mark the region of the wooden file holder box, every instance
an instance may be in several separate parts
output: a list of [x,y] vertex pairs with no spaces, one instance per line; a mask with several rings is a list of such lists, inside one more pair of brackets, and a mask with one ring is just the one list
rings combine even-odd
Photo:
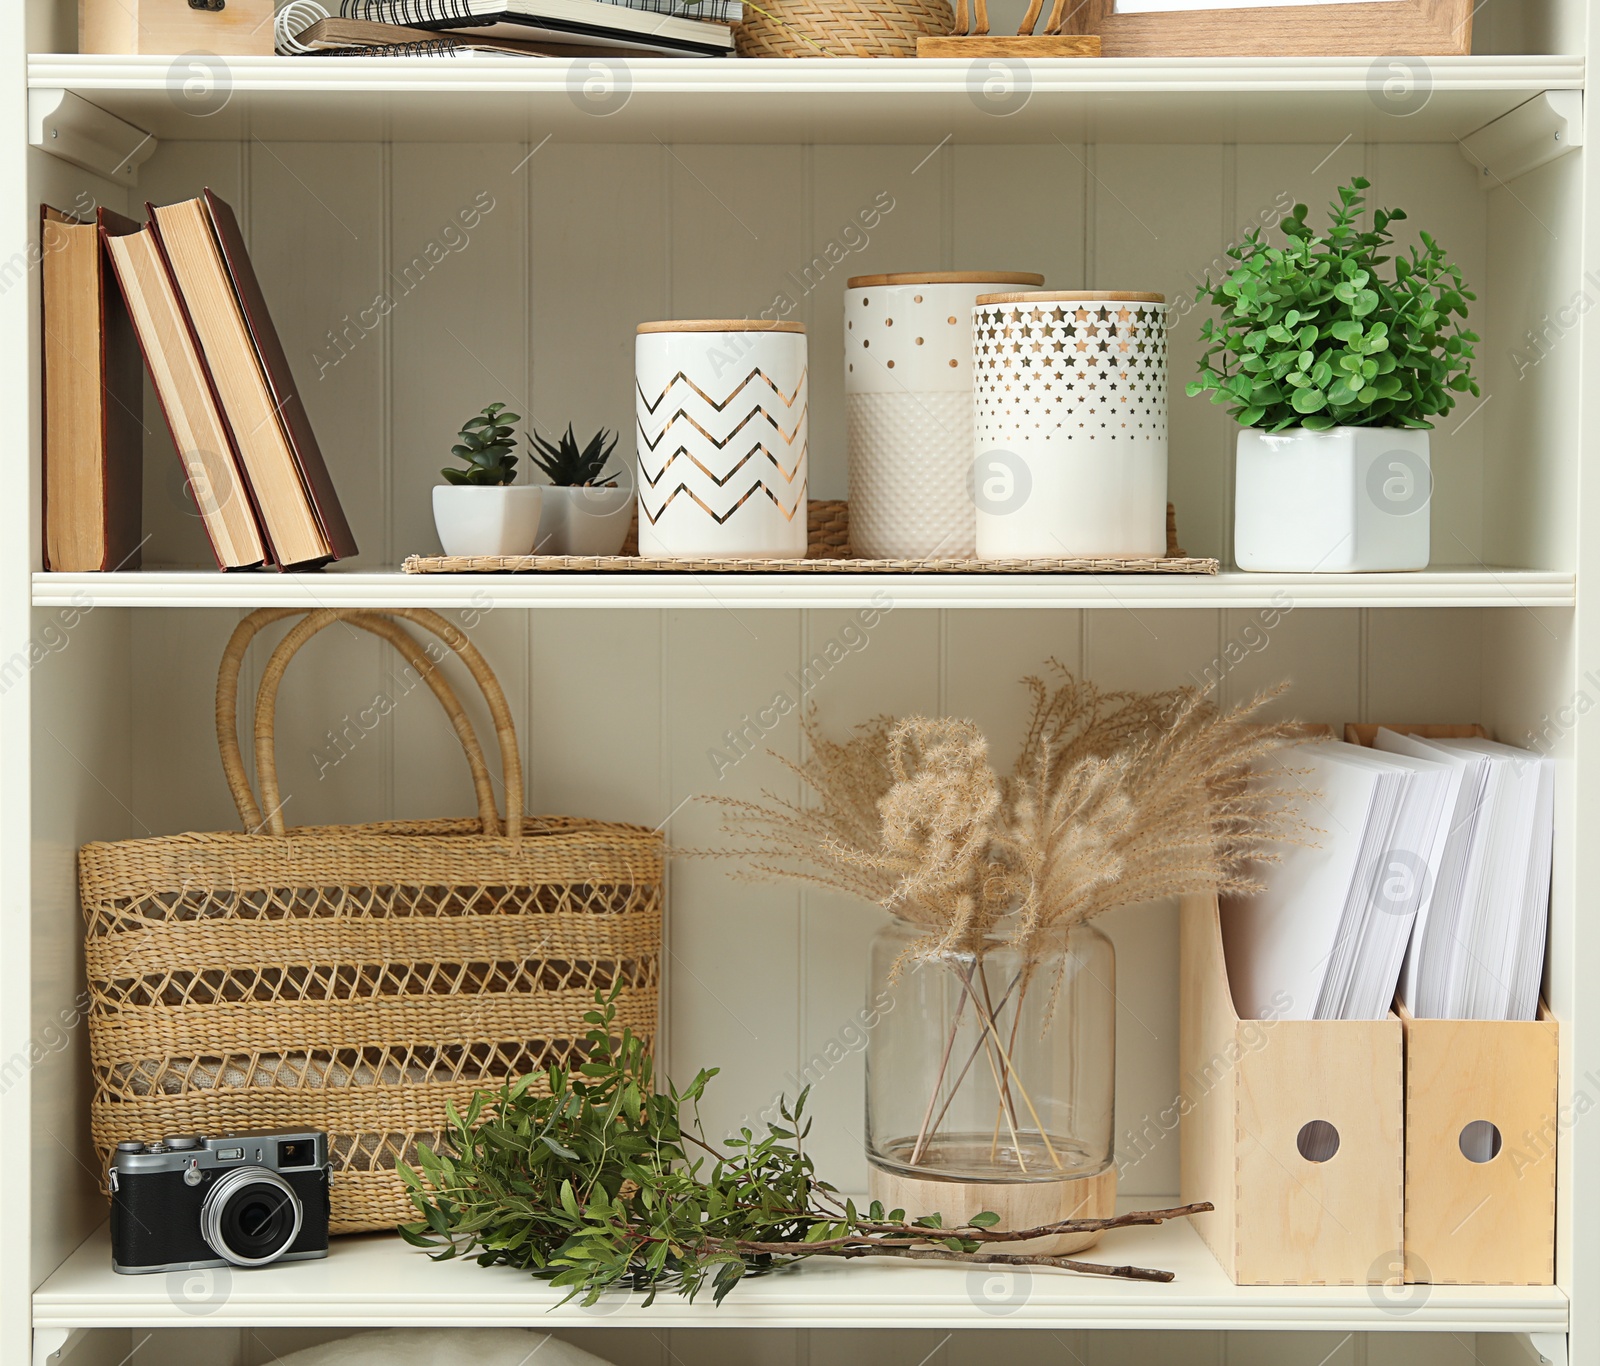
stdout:
[[[1399,1281],[1403,1231],[1402,1030],[1401,1021],[1241,1021],[1235,1010],[1224,961],[1217,899],[1207,896],[1183,899],[1180,924],[1181,1199],[1213,1202],[1216,1212],[1192,1217],[1197,1230],[1236,1284],[1351,1284]],[[1337,1131],[1337,1148],[1326,1161],[1309,1160],[1304,1151],[1321,1156],[1315,1141],[1324,1124]]]
[[[1557,1025],[1542,1002],[1534,1022],[1415,1020],[1402,1010],[1406,1059],[1405,1128],[1405,1280],[1414,1283],[1551,1285],[1554,1271],[1555,1143],[1558,1118]],[[1499,1135],[1499,1148],[1488,1161],[1470,1161],[1463,1147],[1463,1130],[1477,1122],[1493,1125]],[[1407,724],[1388,728],[1424,738],[1491,738],[1480,724]],[[1372,745],[1378,726],[1353,723],[1344,729],[1347,742]]]
[[[1444,1284],[1548,1285],[1553,1284],[1556,1168],[1555,1149],[1558,1121],[1557,1025],[1543,1004],[1534,1022],[1417,1020],[1403,1014],[1406,1055],[1405,1281]],[[1470,1161],[1463,1151],[1463,1130],[1479,1121],[1494,1125],[1500,1136],[1499,1148],[1488,1161]]]

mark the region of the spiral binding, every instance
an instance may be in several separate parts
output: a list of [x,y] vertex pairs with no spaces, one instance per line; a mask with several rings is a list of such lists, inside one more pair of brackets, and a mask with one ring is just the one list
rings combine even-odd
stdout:
[[289,0],[277,12],[274,18],[275,49],[279,55],[310,55],[315,49],[298,42],[298,35],[317,22],[330,17],[330,12],[315,0]]
[[[485,17],[473,13],[467,0],[341,0],[341,16],[405,26],[444,26],[487,22]],[[604,0],[620,7],[693,19],[717,21],[738,20],[738,5],[727,0],[701,0],[698,4],[686,5],[680,0]]]
[[455,57],[470,49],[451,40],[439,39],[435,40],[415,40],[410,42],[380,46],[362,46],[323,50],[317,55],[331,57],[420,57],[443,58]]
[[468,21],[474,18],[467,0],[341,0],[341,16],[403,26],[447,23],[451,21]]

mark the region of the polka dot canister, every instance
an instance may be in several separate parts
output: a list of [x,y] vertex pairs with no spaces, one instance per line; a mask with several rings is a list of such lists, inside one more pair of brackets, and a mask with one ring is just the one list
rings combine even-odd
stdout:
[[979,298],[974,309],[974,367],[976,543],[979,558],[1087,556],[1162,556],[1166,547],[1167,410],[1165,300],[1158,293],[1086,292],[993,293]]
[[999,289],[1043,285],[1042,275],[1010,272],[929,272],[852,277],[845,295],[845,378],[851,544],[855,554],[878,559],[971,558],[975,553],[976,520],[970,485],[974,453],[973,432],[972,308],[977,297]]

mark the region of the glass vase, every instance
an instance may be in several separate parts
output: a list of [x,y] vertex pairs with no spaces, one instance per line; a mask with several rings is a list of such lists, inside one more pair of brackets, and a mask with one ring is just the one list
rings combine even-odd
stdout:
[[[914,1217],[938,1211],[948,1224],[987,1209],[997,1214],[1002,1228],[1036,1227],[1070,1218],[1104,1218],[1113,1214],[1116,1182],[1112,1143],[1115,1052],[1115,967],[1112,943],[1090,924],[1052,930],[1037,940],[1028,958],[997,933],[973,949],[929,952],[913,947],[927,936],[921,928],[898,920],[878,933],[871,948],[871,992],[889,992],[895,1004],[881,1018],[867,1049],[866,1132],[871,1197]],[[1008,1249],[1064,1253],[1093,1244],[1096,1234],[1072,1234],[1008,1245]]]

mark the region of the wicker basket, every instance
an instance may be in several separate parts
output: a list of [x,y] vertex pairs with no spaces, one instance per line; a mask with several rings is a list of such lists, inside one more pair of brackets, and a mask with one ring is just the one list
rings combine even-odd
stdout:
[[762,0],[760,11],[747,4],[747,18],[735,28],[736,52],[742,57],[916,57],[918,37],[948,35],[954,31],[955,15],[947,0]]
[[[262,609],[239,623],[223,655],[217,690],[218,747],[246,831],[85,845],[78,858],[87,932],[93,1139],[103,1161],[117,1141],[257,1128],[315,1127],[330,1135],[332,1232],[386,1228],[415,1216],[393,1167],[439,1131],[448,1102],[463,1108],[475,1091],[573,1058],[596,988],[620,983],[619,1019],[649,1044],[657,1027],[663,857],[661,836],[644,828],[574,819],[522,817],[522,772],[510,710],[491,669],[463,634],[434,612],[403,608],[389,614],[318,610],[296,623],[273,653],[263,673],[253,725],[261,803],[251,791],[236,737],[236,683],[247,643],[265,625],[301,612]],[[477,795],[477,818],[284,829],[273,755],[274,704],[284,669],[305,640],[338,620],[373,633],[396,646],[443,704],[467,754]],[[508,813],[502,826],[487,763],[463,707],[430,657],[396,616],[431,630],[464,660],[488,703],[498,736]]]

